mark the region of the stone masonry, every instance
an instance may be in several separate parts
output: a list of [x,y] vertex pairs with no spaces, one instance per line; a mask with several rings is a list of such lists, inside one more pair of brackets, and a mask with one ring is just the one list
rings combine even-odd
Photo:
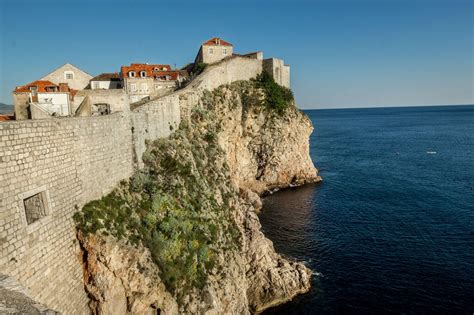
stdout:
[[[32,298],[50,308],[66,314],[89,314],[88,298],[84,290],[81,251],[77,242],[73,214],[87,202],[101,197],[112,190],[120,181],[129,178],[135,169],[142,166],[141,157],[145,149],[145,141],[168,136],[179,127],[180,119],[183,115],[188,115],[190,106],[198,102],[203,92],[234,81],[254,78],[263,70],[262,60],[239,57],[235,57],[209,66],[204,72],[186,87],[171,94],[148,102],[132,111],[93,117],[55,118],[44,120],[27,120],[0,123],[0,273],[12,277],[29,290]],[[44,206],[36,220],[27,220],[25,206],[30,207],[28,199],[38,195],[34,205]]]

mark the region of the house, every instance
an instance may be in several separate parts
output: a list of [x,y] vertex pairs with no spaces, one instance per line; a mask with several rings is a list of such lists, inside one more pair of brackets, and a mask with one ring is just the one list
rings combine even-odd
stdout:
[[286,65],[282,59],[273,58],[263,59],[263,52],[259,51],[243,54],[238,54],[234,53],[232,44],[218,37],[215,37],[202,44],[195,59],[194,63],[190,69],[196,72],[200,64],[210,64],[215,63],[232,56],[238,56],[253,59],[262,60],[262,66],[263,70],[272,76],[277,84],[289,88],[290,86],[290,66]]
[[130,99],[130,102],[133,103],[149,97],[161,96],[175,90],[187,77],[187,72],[180,70],[172,70],[170,65],[162,64],[133,63],[129,66],[122,66],[120,75],[123,81],[123,86]]
[[90,88],[91,89],[95,90],[100,89],[121,89],[122,87],[122,81],[119,73],[103,73],[91,79],[89,84]]
[[33,119],[38,119],[47,118],[51,116],[67,116],[71,115],[71,103],[77,91],[70,88],[67,83],[56,84],[47,80],[39,80],[17,87],[13,92],[13,97],[16,120]]
[[40,79],[44,81],[49,81],[55,84],[67,83],[70,88],[76,90],[82,90],[88,86],[89,82],[93,77],[89,74],[85,72],[77,67],[69,63],[66,63],[47,75]]
[[195,64],[206,63],[204,64],[209,64],[217,62],[225,58],[233,55],[233,45],[230,43],[219,38],[220,37],[215,37],[207,41],[202,44],[199,50],[195,60]]

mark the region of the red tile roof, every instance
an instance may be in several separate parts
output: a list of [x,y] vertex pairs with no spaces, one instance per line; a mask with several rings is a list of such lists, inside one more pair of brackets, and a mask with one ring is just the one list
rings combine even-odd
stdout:
[[[171,70],[171,65],[161,64],[142,64],[134,63],[129,66],[121,66],[121,72],[122,78],[130,77],[128,75],[129,72],[134,71],[135,73],[135,77],[140,78],[140,71],[145,71],[147,77],[157,78],[169,76],[171,77],[171,80],[177,80],[181,72],[177,70]],[[168,70],[162,70],[166,68]]]
[[23,86],[17,87],[14,92],[30,92],[30,87],[37,87],[39,93],[40,92],[47,92],[46,89],[46,87],[58,87],[58,85],[46,80],[39,80],[32,82]]
[[217,37],[215,37],[203,43],[202,45],[211,46],[233,46],[232,44],[221,39]]
[[[61,83],[58,85],[55,84],[50,81],[46,80],[39,80],[32,82],[23,86],[17,87],[14,92],[31,92],[30,87],[37,87],[37,91],[40,93],[44,93],[53,92],[51,91],[46,90],[46,88],[52,87],[57,88],[57,92],[70,93],[70,94],[72,98],[73,99],[77,92],[77,90],[72,89],[66,84],[68,83]],[[61,88],[65,88],[64,90]]]
[[155,72],[162,71],[167,71],[171,70],[171,66],[170,65],[162,64],[147,64],[133,63],[129,66],[122,66],[121,69],[121,74],[123,78],[128,77],[128,73],[133,70],[136,74],[136,78],[140,76],[140,71],[146,71],[147,76],[149,77],[153,77]]
[[5,121],[14,120],[14,116],[8,115],[0,115],[0,121]]

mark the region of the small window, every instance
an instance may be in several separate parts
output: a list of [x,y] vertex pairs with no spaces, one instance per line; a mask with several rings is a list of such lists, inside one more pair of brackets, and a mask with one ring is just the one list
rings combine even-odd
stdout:
[[148,85],[146,83],[142,83],[141,86],[141,90],[146,91],[148,91]]
[[70,80],[74,79],[74,72],[72,71],[65,71],[64,74],[64,76],[66,80]]
[[130,71],[129,73],[129,77],[133,78],[134,76],[135,78],[136,74],[134,71]]
[[100,82],[93,82],[93,89],[100,89]]
[[222,51],[223,55],[227,55],[227,48],[222,48]]
[[137,91],[137,85],[135,83],[131,83],[130,86],[130,90],[133,91]]
[[44,196],[43,192],[41,192],[28,197],[23,200],[26,218],[27,224],[29,225],[46,216],[46,210]]
[[146,77],[146,71],[141,71],[140,74],[141,77]]
[[208,50],[209,54],[213,54],[213,49],[211,46]]

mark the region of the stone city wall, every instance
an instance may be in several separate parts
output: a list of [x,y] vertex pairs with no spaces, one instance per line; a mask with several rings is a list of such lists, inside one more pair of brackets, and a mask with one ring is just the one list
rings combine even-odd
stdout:
[[88,201],[99,198],[114,188],[120,180],[128,178],[134,169],[130,118],[119,114],[99,117],[55,119],[36,121],[8,122],[0,125],[0,272],[13,277],[30,290],[33,297],[43,304],[67,314],[88,313],[88,299],[83,287],[80,251],[77,245],[74,224],[72,217],[73,213]]
[[0,123],[0,273],[14,278],[31,293],[31,297],[48,307],[66,314],[76,314],[89,313],[88,298],[84,289],[81,251],[77,242],[73,214],[87,202],[99,198],[112,190],[121,180],[129,178],[135,170],[143,165],[141,157],[145,149],[145,141],[168,136],[179,127],[181,115],[188,114],[190,108],[198,102],[205,89],[212,90],[218,86],[238,80],[247,80],[256,76],[262,71],[262,61],[240,57],[230,59],[209,67],[187,87],[169,95],[149,102],[130,112],[123,112],[105,116],[62,118],[6,122]]

